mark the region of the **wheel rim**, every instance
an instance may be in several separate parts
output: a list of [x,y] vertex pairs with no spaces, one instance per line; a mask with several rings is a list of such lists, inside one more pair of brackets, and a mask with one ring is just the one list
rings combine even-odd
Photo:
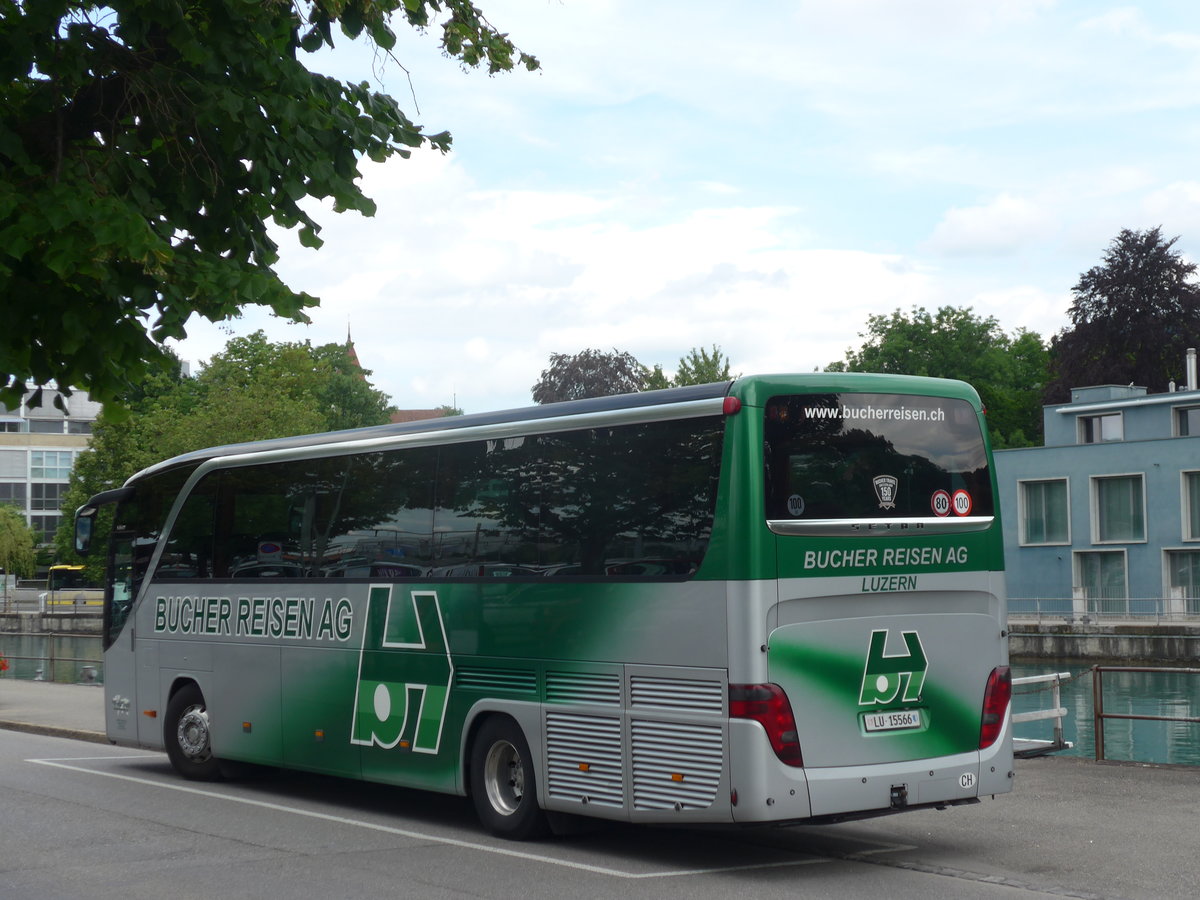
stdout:
[[179,720],[176,730],[177,743],[184,757],[193,762],[204,762],[211,757],[208,713],[202,705],[194,705],[185,709]]
[[507,741],[496,741],[489,750],[484,765],[485,790],[492,808],[502,815],[511,815],[518,810],[524,795],[524,775],[523,762],[519,753],[514,745]]

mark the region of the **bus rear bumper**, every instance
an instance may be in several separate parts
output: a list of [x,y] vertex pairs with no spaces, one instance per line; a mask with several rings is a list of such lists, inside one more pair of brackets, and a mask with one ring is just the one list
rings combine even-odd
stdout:
[[980,797],[1012,791],[1013,774],[1010,726],[991,749],[934,758],[865,765],[802,768],[786,766],[774,757],[760,728],[739,728],[744,723],[730,722],[731,760],[757,760],[757,765],[738,767],[733,778],[734,794],[733,818],[739,822],[780,822],[813,819],[831,820],[889,814],[919,807],[935,807],[977,802]]

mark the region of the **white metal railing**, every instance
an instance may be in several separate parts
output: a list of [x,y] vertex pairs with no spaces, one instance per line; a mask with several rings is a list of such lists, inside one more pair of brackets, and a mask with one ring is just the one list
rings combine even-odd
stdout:
[[1012,714],[1012,724],[1053,719],[1053,740],[1027,739],[1016,737],[1014,728],[1014,755],[1021,757],[1035,756],[1069,748],[1073,745],[1063,739],[1062,719],[1069,712],[1061,703],[1061,683],[1072,678],[1071,673],[1051,673],[1051,674],[1013,678],[1012,682],[1014,687],[1030,684],[1051,684],[1051,708]]
[[1108,621],[1159,622],[1170,623],[1200,623],[1200,601],[1195,599],[1163,598],[1089,598],[1085,600],[1068,598],[1010,598],[1008,602],[1008,619],[1019,621],[1035,621],[1052,620],[1061,622],[1086,624]]

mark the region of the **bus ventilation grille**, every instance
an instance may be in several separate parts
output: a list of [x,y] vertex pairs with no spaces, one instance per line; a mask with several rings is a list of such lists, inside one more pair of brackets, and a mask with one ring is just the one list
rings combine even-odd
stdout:
[[546,701],[552,703],[567,703],[609,706],[621,706],[621,685],[620,676],[615,674],[552,672],[546,672]]
[[620,808],[624,805],[620,718],[551,713],[546,714],[547,790],[551,797],[579,802],[585,804]]
[[722,730],[720,726],[643,721],[635,719],[631,724],[634,805],[636,809],[704,809],[712,806],[716,797],[723,768],[723,749]]
[[455,670],[456,687],[469,690],[504,693],[537,694],[537,677],[533,671],[511,670],[477,667],[462,667]]
[[631,704],[634,708],[652,708],[692,713],[706,713],[719,716],[724,713],[725,687],[720,681],[633,676],[630,680]]

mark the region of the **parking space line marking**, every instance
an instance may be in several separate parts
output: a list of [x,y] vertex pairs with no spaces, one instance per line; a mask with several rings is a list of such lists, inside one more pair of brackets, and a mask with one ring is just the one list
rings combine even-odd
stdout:
[[28,759],[27,762],[156,787],[334,823],[362,828],[396,836],[428,841],[454,847],[536,862],[618,878],[634,880],[677,877],[817,864],[834,862],[831,858],[817,857],[757,864],[745,864],[641,873],[561,859],[529,852],[494,846],[386,825],[264,801],[240,797],[181,784],[177,784],[68,764],[79,761],[137,759],[154,758],[147,755],[133,756],[68,758],[62,759]]

